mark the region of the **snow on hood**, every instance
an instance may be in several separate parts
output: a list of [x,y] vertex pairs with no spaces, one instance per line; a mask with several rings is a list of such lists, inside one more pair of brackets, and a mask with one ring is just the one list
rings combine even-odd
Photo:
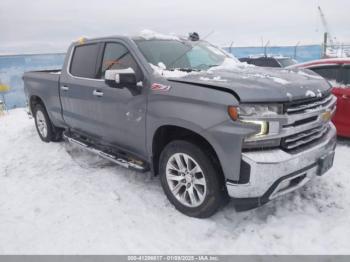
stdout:
[[[207,71],[209,73],[215,73],[215,71],[232,71],[234,72],[241,71],[242,73],[248,69],[252,69],[256,68],[256,66],[245,63],[240,62],[230,58],[226,58],[222,64],[218,66],[212,68]],[[248,78],[268,78],[277,83],[284,85],[289,84],[289,81],[285,80],[285,79],[274,76],[268,75],[270,74],[256,73],[250,73],[244,72],[245,73],[242,77],[247,79]]]
[[222,64],[211,68],[208,71],[209,73],[214,72],[220,70],[230,71],[234,70],[234,71],[247,69],[248,68],[253,68],[256,66],[245,63],[240,62],[240,61],[233,57],[231,57],[225,59]]
[[308,98],[313,97],[321,97],[330,91],[330,85],[324,79],[316,78],[312,75],[301,73],[293,72],[289,70],[281,69],[257,67],[252,67],[239,64],[231,64],[231,67],[226,65],[222,65],[207,71],[203,71],[196,74],[186,74],[181,77],[170,77],[167,79],[174,81],[179,81],[197,85],[202,85],[225,88],[233,91],[239,96],[242,102],[260,102],[264,101],[275,102],[283,102]]
[[180,38],[174,35],[168,34],[170,35],[158,33],[154,31],[148,29],[144,29],[137,35],[140,37],[146,40],[158,39],[165,40],[180,40]]

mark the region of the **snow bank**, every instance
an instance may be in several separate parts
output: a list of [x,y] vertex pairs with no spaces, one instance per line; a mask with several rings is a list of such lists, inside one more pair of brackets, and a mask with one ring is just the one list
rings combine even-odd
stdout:
[[39,140],[33,122],[22,109],[16,109],[0,119],[0,254],[152,254],[283,254],[350,254],[350,248],[350,164],[349,160],[350,140],[340,141],[336,150],[335,165],[325,176],[316,178],[298,191],[277,199],[258,209],[240,213],[235,212],[232,203],[211,218],[207,219],[196,219],[187,217],[176,211],[166,198],[161,188],[159,178],[154,178],[149,174],[137,173],[114,165],[95,156],[64,143],[44,143]]

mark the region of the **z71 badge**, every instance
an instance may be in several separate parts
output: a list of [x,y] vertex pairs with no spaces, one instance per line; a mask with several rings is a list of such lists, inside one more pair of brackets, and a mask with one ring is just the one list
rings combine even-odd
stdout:
[[153,83],[151,86],[151,90],[154,91],[164,91],[166,92],[170,90],[171,86],[167,85],[165,85],[157,83]]

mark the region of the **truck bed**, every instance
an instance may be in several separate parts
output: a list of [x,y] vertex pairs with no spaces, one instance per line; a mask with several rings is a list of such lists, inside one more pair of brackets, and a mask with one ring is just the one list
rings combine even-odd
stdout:
[[23,76],[24,86],[25,93],[29,93],[37,96],[47,103],[45,105],[52,121],[56,124],[59,122],[63,121],[61,111],[61,107],[59,87],[61,72],[61,70],[46,70],[25,72]]

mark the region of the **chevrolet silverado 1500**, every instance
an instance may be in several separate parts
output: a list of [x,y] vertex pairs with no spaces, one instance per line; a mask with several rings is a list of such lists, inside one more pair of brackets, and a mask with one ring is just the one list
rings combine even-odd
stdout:
[[331,94],[329,83],[311,71],[261,68],[241,63],[223,50],[197,38],[142,36],[133,37],[118,36],[78,41],[69,47],[62,70],[27,72],[23,76],[28,104],[34,119],[39,136],[44,142],[66,140],[123,166],[143,172],[149,171],[160,176],[161,184],[168,199],[177,209],[187,215],[195,217],[207,217],[213,214],[231,197],[239,211],[260,206],[277,197],[299,188],[316,176],[321,176],[332,166],[336,141],[336,130],[330,120],[335,110],[336,98]]

